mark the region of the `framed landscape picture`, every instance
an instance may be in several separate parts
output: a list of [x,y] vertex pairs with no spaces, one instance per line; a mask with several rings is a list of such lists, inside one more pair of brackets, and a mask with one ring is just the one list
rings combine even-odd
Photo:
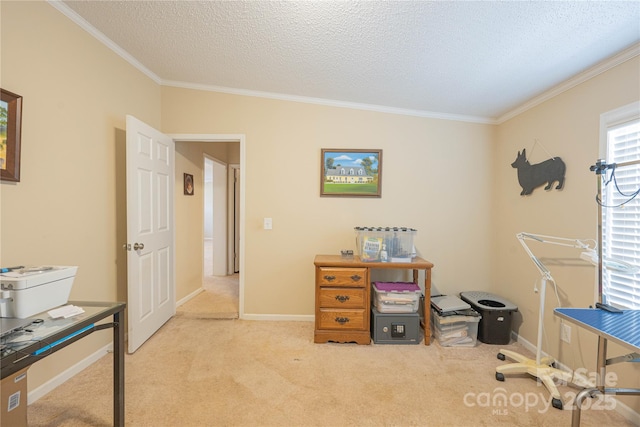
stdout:
[[0,180],[20,182],[20,159],[21,137],[21,127],[22,97],[20,96],[0,88],[1,93],[0,102]]
[[378,149],[321,149],[321,167],[320,196],[355,197],[381,197],[382,163],[382,150]]

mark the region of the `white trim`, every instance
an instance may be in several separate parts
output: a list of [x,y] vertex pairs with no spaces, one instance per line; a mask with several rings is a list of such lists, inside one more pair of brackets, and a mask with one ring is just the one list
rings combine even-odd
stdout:
[[163,80],[161,84],[167,86],[204,91],[233,94],[236,95],[280,100],[287,101],[321,105],[360,110],[380,112],[384,113],[419,117],[475,123],[486,124],[496,124],[495,120],[491,118],[443,113],[420,110],[405,109],[372,104],[368,104],[302,96],[242,89],[175,81]]
[[296,321],[315,322],[315,315],[293,315],[271,314],[245,314],[242,318],[243,320],[260,321]]
[[[613,130],[640,119],[640,101],[635,101],[618,108],[605,112],[600,115],[599,140],[599,155],[598,159],[607,162],[616,160],[609,158],[609,133]],[[617,284],[608,283],[614,278],[609,277],[608,273],[600,272],[596,268],[595,275],[595,281],[597,285],[594,289],[595,300],[619,305],[622,304],[622,300],[629,303],[633,306],[633,300],[629,301],[625,298],[609,302],[609,291],[605,292],[604,285],[606,281],[608,286],[615,288],[619,285],[625,287],[630,284],[623,279],[614,280]],[[619,244],[622,244],[620,233],[615,233],[613,229],[609,229],[610,233],[604,233],[607,228],[611,226],[610,221],[616,222],[617,215],[612,211],[600,209],[599,220],[595,235],[602,237],[606,236]],[[602,187],[602,197],[605,198],[605,193],[610,191]],[[609,215],[613,215],[610,219],[606,219]],[[597,175],[600,181],[600,175]]]
[[46,0],[49,4],[70,19],[84,30],[101,42],[114,52],[151,79],[157,84],[161,84],[161,80],[160,77],[147,68],[134,57],[98,30],[60,0]]
[[[227,217],[230,224],[228,228],[228,233],[227,237],[228,245],[227,251],[228,255],[227,261],[228,265],[227,275],[231,275],[235,274],[235,222],[236,218],[235,201],[235,170],[240,168],[240,164],[234,163],[228,165],[227,184],[228,199],[227,204],[228,208]],[[238,223],[240,220],[238,214]]]
[[601,114],[600,117],[599,142],[599,159],[606,159],[608,136],[609,128],[638,119],[640,116],[640,101],[636,101],[621,107]]
[[245,138],[245,134],[165,134],[171,138],[175,141],[188,142],[240,142]]
[[410,116],[484,124],[500,124],[592,78],[640,54],[640,43],[635,44],[610,58],[556,86],[497,118],[462,115],[390,107],[381,105],[367,104],[301,96],[208,85],[196,84],[162,79],[146,67],[131,55],[94,27],[60,0],[45,0],[51,5],[132,65],[160,85],[183,88],[240,95],[338,107]]
[[501,124],[506,121],[570,89],[635,57],[640,55],[640,43],[637,43],[608,59],[601,62],[595,66],[588,69],[537,96],[516,108],[497,118],[496,124]]
[[246,192],[246,136],[243,134],[166,134],[175,141],[200,142],[239,142],[240,144],[240,193],[240,210],[241,214],[240,231],[240,263],[239,286],[239,318],[244,320],[244,302],[245,276],[243,273],[245,270],[245,217],[244,213],[246,208],[245,198]]
[[201,293],[205,291],[205,289],[203,288],[199,288],[194,291],[176,302],[176,307],[178,307],[184,304],[190,300],[194,298]]
[[106,355],[113,352],[113,344],[111,342],[79,362],[62,372],[28,393],[27,399],[28,405],[33,403],[50,392]]

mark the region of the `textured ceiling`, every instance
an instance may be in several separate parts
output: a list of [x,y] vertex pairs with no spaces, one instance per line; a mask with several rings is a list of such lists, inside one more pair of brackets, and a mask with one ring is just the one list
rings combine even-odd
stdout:
[[195,86],[210,89],[321,102],[325,101],[423,115],[441,115],[470,120],[495,121],[567,80],[628,48],[633,48],[640,40],[640,2],[544,1],[476,1],[200,1],[52,1],[53,5],[85,28],[110,44],[160,83],[170,85]]

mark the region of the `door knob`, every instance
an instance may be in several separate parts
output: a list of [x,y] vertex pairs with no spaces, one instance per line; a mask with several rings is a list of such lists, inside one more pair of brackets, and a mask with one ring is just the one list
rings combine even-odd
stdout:
[[141,250],[144,249],[144,244],[142,243],[134,243],[133,248],[133,249],[137,251],[137,250]]

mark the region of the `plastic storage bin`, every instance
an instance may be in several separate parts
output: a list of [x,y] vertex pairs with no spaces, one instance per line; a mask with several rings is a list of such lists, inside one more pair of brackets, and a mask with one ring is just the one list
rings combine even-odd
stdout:
[[414,244],[414,237],[417,232],[415,229],[403,227],[355,227],[356,237],[356,248],[361,260],[365,262],[411,262],[416,255]]
[[489,344],[507,344],[510,342],[513,313],[518,310],[517,306],[502,297],[487,292],[474,291],[470,292],[462,292],[460,295],[461,299],[469,303],[473,309],[477,311],[481,314],[482,318],[479,325],[478,338],[481,342]]
[[418,313],[381,313],[373,308],[371,310],[371,336],[375,344],[420,344],[421,338],[420,317]]
[[465,310],[463,314],[443,315],[439,315],[435,309],[431,309],[431,322],[433,335],[438,341],[441,346],[471,347],[475,347],[477,343],[478,329],[478,325],[481,319],[480,314],[471,309]]
[[377,311],[381,313],[413,313],[417,312],[420,300],[421,290],[417,284],[409,282],[373,282],[372,302]]
[[0,274],[0,288],[2,292],[2,297],[8,299],[4,304],[0,302],[0,316],[7,317],[27,318],[67,303],[77,271],[78,266],[42,266],[40,267],[29,267]]

